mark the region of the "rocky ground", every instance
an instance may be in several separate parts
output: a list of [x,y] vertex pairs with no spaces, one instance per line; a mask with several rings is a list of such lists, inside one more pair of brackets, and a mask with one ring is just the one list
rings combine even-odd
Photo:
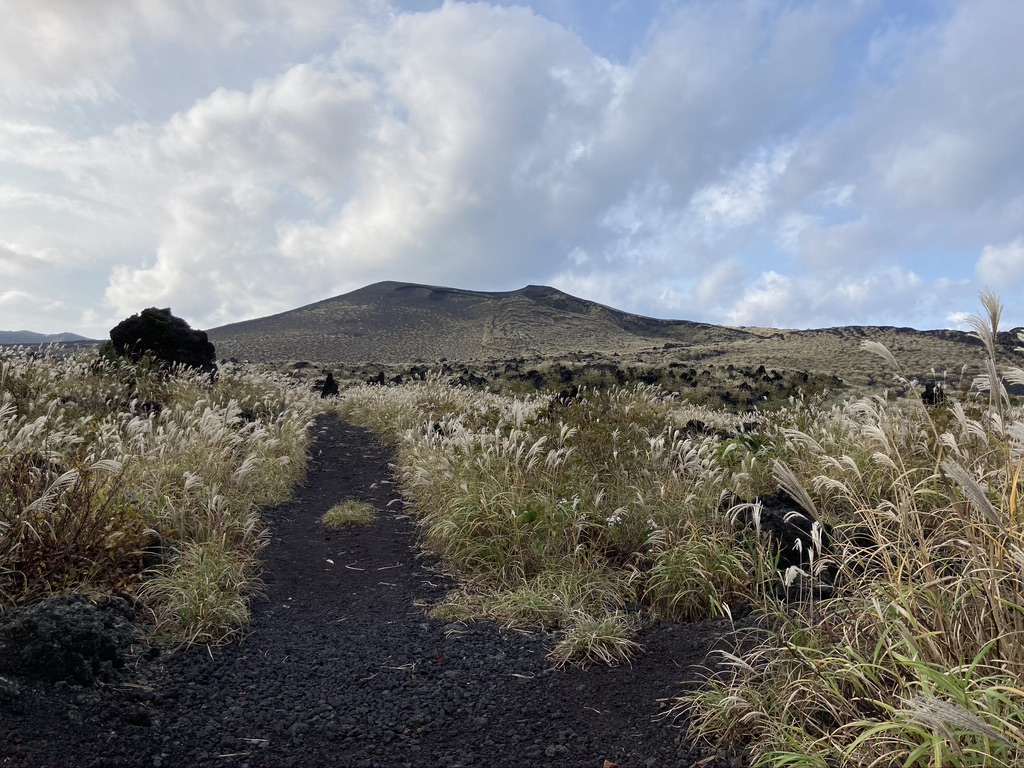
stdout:
[[[440,599],[449,585],[417,555],[413,522],[403,516],[398,491],[390,481],[389,452],[371,434],[331,418],[319,421],[307,483],[286,506],[266,511],[273,538],[264,553],[266,595],[254,603],[252,631],[242,640],[226,648],[195,647],[178,653],[141,649],[95,660],[71,680],[48,681],[4,672],[0,680],[0,766],[567,766],[723,766],[685,744],[683,723],[664,719],[664,700],[678,695],[730,629],[727,622],[651,625],[638,638],[646,650],[628,667],[555,670],[544,658],[555,641],[545,632],[504,629],[492,624],[449,624],[427,618],[426,607]],[[372,527],[341,532],[326,530],[317,520],[331,506],[349,498],[373,502],[383,513]],[[124,606],[116,602],[102,609],[116,618],[99,622],[120,633]]]

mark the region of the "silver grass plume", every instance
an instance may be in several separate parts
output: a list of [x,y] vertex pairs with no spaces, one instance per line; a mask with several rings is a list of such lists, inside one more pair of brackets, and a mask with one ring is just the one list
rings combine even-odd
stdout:
[[791,469],[776,459],[773,463],[773,477],[779,485],[785,491],[807,511],[817,518],[819,514],[813,501],[808,493]]
[[883,358],[895,369],[897,373],[900,373],[900,366],[890,350],[886,346],[880,342],[872,340],[864,340],[861,344],[861,348],[876,355]]
[[961,465],[951,459],[943,460],[941,465],[946,474],[956,482],[964,492],[968,500],[975,509],[985,515],[994,525],[1001,525],[1002,521],[998,511],[994,507],[985,490],[974,476]]
[[911,720],[942,732],[954,744],[956,740],[950,730],[976,733],[1010,748],[1019,749],[1024,745],[1010,740],[975,714],[958,704],[926,695],[917,695],[907,701],[903,713]]

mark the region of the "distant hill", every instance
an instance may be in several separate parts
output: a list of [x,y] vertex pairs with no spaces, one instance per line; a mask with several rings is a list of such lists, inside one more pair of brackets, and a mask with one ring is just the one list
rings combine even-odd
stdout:
[[687,345],[741,339],[749,333],[696,322],[660,320],[627,313],[544,286],[530,286],[511,292],[484,292],[396,282],[380,282],[352,292],[272,316],[218,327],[207,331],[220,356],[257,361],[294,360],[353,363],[366,362],[389,363],[431,362],[443,359],[464,361],[553,356],[582,353],[628,353],[670,345]]
[[0,331],[0,345],[33,345],[59,343],[65,343],[88,342],[92,340],[78,334],[67,332],[55,334],[44,334],[23,330],[18,331]]
[[[628,313],[544,286],[530,286],[510,292],[485,292],[397,282],[380,282],[352,292],[272,316],[221,326],[207,331],[219,357],[258,362],[303,361],[333,365],[372,366],[509,361],[607,361],[613,364],[702,369],[712,367],[729,377],[729,366],[750,370],[806,371],[838,376],[849,383],[885,386],[893,382],[893,372],[881,359],[860,347],[864,340],[880,341],[894,353],[904,377],[946,381],[949,387],[968,387],[974,374],[982,371],[984,351],[980,342],[970,334],[954,330],[919,331],[914,329],[879,326],[852,326],[814,330],[734,328],[681,320],[660,320]],[[1023,365],[1013,331],[1000,334],[1000,364]]]

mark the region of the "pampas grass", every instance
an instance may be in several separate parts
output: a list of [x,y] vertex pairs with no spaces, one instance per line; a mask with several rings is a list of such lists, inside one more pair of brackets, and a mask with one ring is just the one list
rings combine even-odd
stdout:
[[[917,382],[905,376],[895,355],[877,343],[866,344],[892,371],[890,392],[840,401],[794,397],[783,407],[755,415],[705,411],[649,387],[587,391],[562,402],[538,396],[524,401],[445,386],[438,378],[402,387],[361,387],[344,394],[340,411],[385,435],[399,450],[398,474],[427,547],[462,584],[435,612],[452,618],[538,624],[556,631],[555,663],[618,663],[637,651],[631,632],[649,619],[692,620],[728,614],[730,602],[752,600],[769,631],[751,635],[736,651],[722,656],[705,686],[676,700],[668,713],[689,717],[691,735],[748,764],[764,766],[1011,766],[1024,762],[1024,526],[1020,503],[1024,458],[1024,418],[1001,382],[1024,381],[1024,371],[997,360],[1001,304],[988,292],[972,325],[987,353],[982,375],[941,406],[925,406]],[[776,573],[771,550],[754,537],[739,539],[719,503],[734,494],[746,500],[783,487],[830,530],[830,552],[817,543],[808,554],[810,574],[834,573],[834,598],[786,601],[775,586],[793,574]]]
[[799,426],[786,424],[791,414],[777,415],[785,437],[778,458],[834,523],[840,596],[809,609],[765,603],[776,629],[743,654],[722,657],[726,673],[713,677],[700,693],[677,701],[675,712],[690,714],[694,734],[724,750],[742,751],[752,765],[1012,766],[1024,759],[1024,606],[1024,532],[1019,517],[1021,466],[1021,409],[1013,405],[999,382],[996,339],[1001,308],[993,294],[981,296],[986,313],[971,323],[988,351],[987,375],[975,381],[978,397],[932,409],[924,407],[914,384],[895,371],[895,385],[909,396],[905,399],[867,398],[806,412]]
[[[652,386],[616,390],[584,390],[569,402],[538,396],[524,400],[450,387],[434,379],[400,387],[361,386],[344,393],[340,409],[349,417],[380,431],[399,445],[399,478],[421,529],[423,543],[464,586],[436,610],[440,614],[560,628],[562,636],[552,658],[561,664],[623,661],[638,649],[632,637],[644,614],[697,619],[724,615],[728,600],[742,599],[748,592],[749,554],[732,538],[730,522],[719,514],[722,438],[716,434],[690,434],[679,428],[701,415],[704,424],[736,424],[737,417],[682,404]],[[399,423],[380,424],[382,418],[395,418]]]
[[[256,556],[266,538],[259,507],[284,501],[304,475],[309,423],[321,407],[318,399],[283,376],[232,366],[224,367],[213,384],[208,376],[184,370],[168,373],[86,353],[66,354],[57,348],[43,353],[16,348],[0,353],[0,609],[60,591],[121,590],[136,593],[161,630],[187,641],[220,642],[246,622],[248,593],[256,586]],[[143,556],[156,563],[144,571]]]

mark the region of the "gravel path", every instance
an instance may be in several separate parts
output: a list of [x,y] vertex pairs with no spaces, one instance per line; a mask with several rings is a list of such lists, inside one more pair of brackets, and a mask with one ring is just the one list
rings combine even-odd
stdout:
[[[639,637],[646,650],[630,667],[554,670],[544,658],[554,642],[548,633],[507,630],[492,624],[448,624],[427,618],[424,607],[443,597],[448,585],[417,557],[414,525],[402,515],[399,492],[390,481],[391,452],[369,433],[332,418],[318,421],[307,483],[287,505],[266,511],[273,538],[264,555],[266,598],[255,602],[252,630],[242,642],[221,649],[193,648],[179,654],[137,659],[118,683],[89,688],[22,681],[16,705],[0,703],[0,766],[579,766],[692,766],[700,756],[686,751],[681,727],[657,719],[664,699],[676,695],[729,627],[724,621],[687,625],[658,624]],[[349,498],[373,502],[382,512],[374,526],[343,532],[327,531],[316,519],[332,505]]]

